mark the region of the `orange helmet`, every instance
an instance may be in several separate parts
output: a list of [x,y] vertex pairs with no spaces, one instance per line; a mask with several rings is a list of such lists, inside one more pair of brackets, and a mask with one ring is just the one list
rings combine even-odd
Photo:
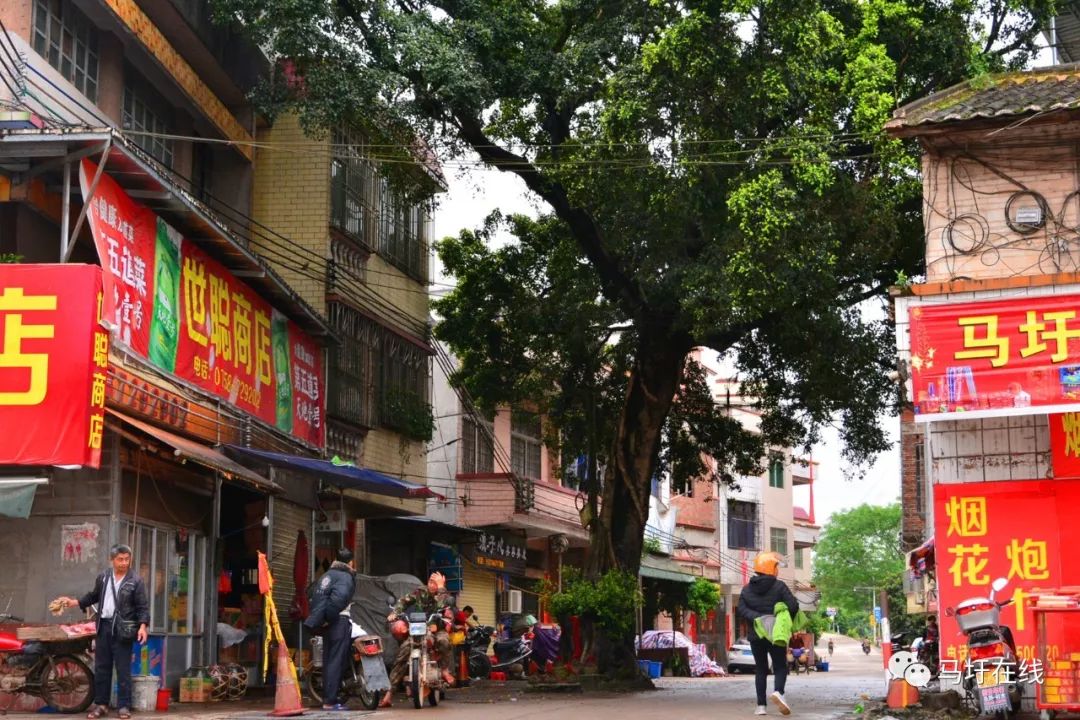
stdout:
[[390,628],[391,634],[398,642],[402,642],[409,635],[408,624],[403,620],[397,620],[392,622]]
[[754,558],[753,568],[754,572],[767,575],[778,576],[779,572],[779,568],[783,563],[783,559],[777,552],[761,552]]

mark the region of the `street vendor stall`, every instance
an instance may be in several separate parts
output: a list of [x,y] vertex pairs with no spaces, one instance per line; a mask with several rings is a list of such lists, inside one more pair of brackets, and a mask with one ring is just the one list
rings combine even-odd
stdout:
[[1080,713],[1080,588],[1073,587],[1033,593],[1031,600],[1037,639],[1037,650],[1036,659],[1042,662],[1042,677],[1037,686],[1036,705],[1044,719],[1057,712]]

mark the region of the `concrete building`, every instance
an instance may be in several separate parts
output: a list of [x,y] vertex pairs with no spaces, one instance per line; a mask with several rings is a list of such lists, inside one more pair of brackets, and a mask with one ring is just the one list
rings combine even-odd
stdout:
[[[308,580],[333,548],[352,543],[367,558],[366,518],[423,513],[425,465],[419,433],[429,413],[426,326],[427,221],[421,209],[403,202],[372,178],[355,185],[359,142],[313,145],[301,162],[254,149],[257,140],[279,143],[299,136],[289,117],[272,126],[255,112],[246,95],[271,67],[260,49],[232,30],[213,25],[208,2],[172,0],[17,0],[0,5],[0,76],[0,252],[28,263],[102,263],[106,272],[134,278],[144,295],[118,299],[104,391],[100,468],[31,467],[45,482],[36,489],[29,517],[0,519],[0,547],[10,561],[0,589],[9,611],[31,622],[45,622],[47,599],[88,589],[115,541],[129,542],[151,595],[151,650],[169,687],[191,666],[238,660],[258,678],[262,641],[256,551],[266,552],[276,579],[274,594],[291,645],[306,642],[288,611],[299,591],[294,578],[306,560]],[[160,298],[146,288],[169,286],[191,311],[176,324],[199,348],[194,368],[161,364],[135,342]],[[155,241],[176,253],[176,280],[171,286],[155,277]],[[246,630],[240,646],[218,647],[218,623]],[[28,468],[0,456],[0,477],[27,476]],[[148,236],[150,267],[131,255]],[[322,461],[328,455],[369,466],[364,470]],[[438,178],[424,169],[417,181],[438,190]],[[116,232],[103,252],[105,224]]]
[[1080,76],[1074,65],[998,75],[950,88],[897,110],[886,128],[897,137],[918,139],[922,150],[926,281],[894,289],[898,360],[907,403],[902,421],[903,550],[921,549],[912,556],[908,611],[941,614],[943,657],[962,659],[963,645],[950,641],[956,626],[940,610],[967,597],[984,594],[993,577],[1007,577],[1016,603],[1007,615],[1021,656],[1047,659],[1037,644],[1026,592],[1078,582],[1076,563],[1068,561],[1069,513],[1077,488],[1068,437],[1077,396],[1073,391],[1078,352],[1072,340],[1055,341],[1054,317],[1069,337],[1080,280],[1077,274],[1075,204],[1078,175],[1074,154],[1080,127],[1074,110]]

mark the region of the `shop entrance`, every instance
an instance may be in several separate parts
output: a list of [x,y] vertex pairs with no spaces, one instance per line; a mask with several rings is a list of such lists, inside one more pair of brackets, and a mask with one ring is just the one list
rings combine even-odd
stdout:
[[218,616],[216,621],[245,634],[239,643],[224,647],[230,635],[240,637],[237,633],[219,630],[218,663],[237,662],[249,668],[249,678],[260,677],[253,670],[260,666],[265,629],[263,625],[263,604],[258,585],[258,551],[267,552],[269,519],[266,495],[228,484],[221,486],[221,508],[216,569],[217,580],[216,584]]

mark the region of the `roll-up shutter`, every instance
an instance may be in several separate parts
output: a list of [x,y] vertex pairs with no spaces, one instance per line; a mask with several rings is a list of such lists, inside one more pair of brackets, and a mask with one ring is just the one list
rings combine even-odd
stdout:
[[457,608],[462,608],[467,605],[472,607],[480,623],[487,625],[494,625],[497,619],[496,606],[496,584],[495,575],[491,572],[480,569],[467,560],[463,558],[462,565],[463,591],[458,595]]
[[278,498],[273,498],[272,552],[270,559],[270,567],[274,580],[273,595],[281,623],[289,623],[289,612],[294,596],[295,587],[293,570],[296,544],[300,531],[303,531],[310,548],[312,541],[312,510]]

